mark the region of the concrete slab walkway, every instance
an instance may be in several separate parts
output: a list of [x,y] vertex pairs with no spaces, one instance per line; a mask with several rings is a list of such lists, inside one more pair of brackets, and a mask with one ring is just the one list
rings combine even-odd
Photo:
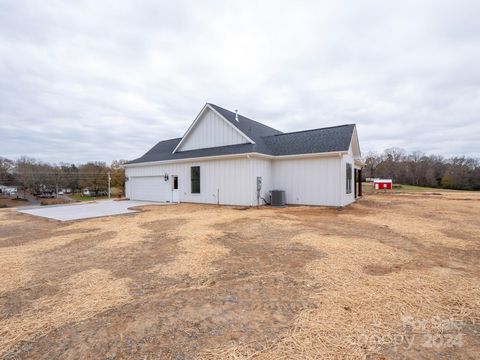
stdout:
[[17,209],[19,212],[28,214],[62,221],[66,221],[84,219],[123,214],[137,212],[137,210],[131,210],[132,207],[148,205],[169,205],[169,203],[163,203],[142,201],[126,200],[122,201],[108,200],[98,200],[93,203],[80,203],[61,205],[55,205],[24,208]]

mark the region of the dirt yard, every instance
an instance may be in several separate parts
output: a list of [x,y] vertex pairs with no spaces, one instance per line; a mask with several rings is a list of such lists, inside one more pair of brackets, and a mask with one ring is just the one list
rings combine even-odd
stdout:
[[67,223],[61,223],[18,213],[13,209],[0,209],[0,357],[8,359],[97,358],[235,359],[242,358],[275,359],[298,358],[478,358],[480,345],[480,194],[464,192],[368,195],[354,205],[342,210],[307,207],[250,209],[182,204],[173,206],[148,206],[141,213]]

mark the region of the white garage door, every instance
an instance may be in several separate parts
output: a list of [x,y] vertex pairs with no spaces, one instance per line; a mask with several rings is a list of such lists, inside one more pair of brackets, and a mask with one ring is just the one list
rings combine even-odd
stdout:
[[169,198],[169,182],[165,181],[163,176],[153,176],[149,177],[131,177],[131,194],[130,198],[133,200],[156,201],[166,202]]

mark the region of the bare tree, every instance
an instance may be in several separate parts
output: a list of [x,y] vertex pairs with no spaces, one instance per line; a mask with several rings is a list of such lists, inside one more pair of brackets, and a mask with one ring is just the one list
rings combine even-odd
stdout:
[[111,175],[111,186],[114,187],[119,188],[123,191],[125,183],[125,171],[123,166],[126,162],[126,160],[116,160],[111,163],[110,169]]
[[83,188],[87,188],[92,191],[97,192],[101,190],[106,190],[108,185],[108,179],[107,181],[108,174],[108,170],[105,163],[101,162],[90,162],[79,166],[79,185]]
[[0,184],[5,185],[13,185],[15,181],[15,178],[13,173],[14,167],[14,161],[6,158],[0,157]]
[[378,166],[382,161],[382,157],[376,153],[375,152],[371,152],[366,155],[365,160],[365,164],[364,171],[363,173],[366,178],[372,178],[377,177],[376,172],[376,170]]

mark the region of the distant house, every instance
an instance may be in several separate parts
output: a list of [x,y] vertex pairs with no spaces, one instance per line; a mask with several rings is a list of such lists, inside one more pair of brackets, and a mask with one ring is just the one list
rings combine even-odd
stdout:
[[352,124],[285,133],[208,102],[202,109],[182,138],[161,141],[141,157],[125,164],[126,185],[125,192],[130,199],[169,202],[186,202],[252,206],[269,200],[270,191],[277,189],[286,191],[286,204],[344,206],[354,202],[361,189],[358,185],[361,172],[361,156],[356,126]]
[[17,187],[13,186],[10,186],[0,185],[0,193],[1,193],[5,195],[13,196],[17,195]]

